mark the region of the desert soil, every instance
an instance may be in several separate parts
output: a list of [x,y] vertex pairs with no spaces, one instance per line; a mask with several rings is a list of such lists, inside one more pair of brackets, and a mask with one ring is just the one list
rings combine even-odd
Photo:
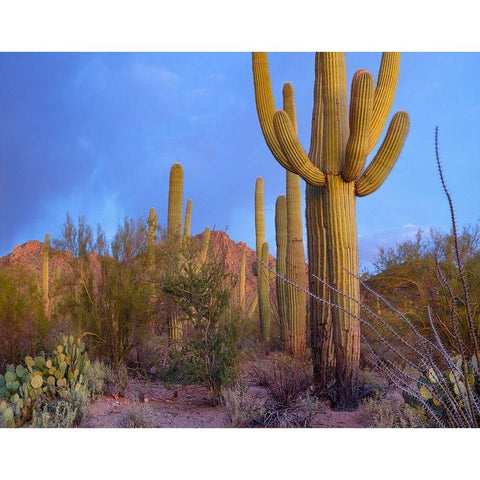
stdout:
[[[87,428],[119,428],[128,426],[129,412],[141,410],[145,428],[230,428],[231,425],[226,408],[222,406],[213,406],[207,389],[199,386],[187,386],[176,389],[167,389],[161,382],[144,381],[132,379],[129,383],[122,397],[104,395],[90,406],[89,415],[81,422],[80,427]],[[311,428],[356,428],[367,427],[362,416],[362,407],[355,412],[335,412],[325,403],[320,403],[317,413],[312,417]],[[253,396],[266,398],[266,394],[262,387],[250,386],[247,392]]]

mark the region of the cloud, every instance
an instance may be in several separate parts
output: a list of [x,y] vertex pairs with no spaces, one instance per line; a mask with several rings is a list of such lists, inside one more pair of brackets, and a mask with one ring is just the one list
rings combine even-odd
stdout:
[[388,248],[393,247],[398,243],[414,238],[420,228],[422,231],[428,231],[430,227],[421,227],[417,225],[407,224],[401,227],[376,231],[358,236],[360,264],[368,269],[377,254],[380,247]]

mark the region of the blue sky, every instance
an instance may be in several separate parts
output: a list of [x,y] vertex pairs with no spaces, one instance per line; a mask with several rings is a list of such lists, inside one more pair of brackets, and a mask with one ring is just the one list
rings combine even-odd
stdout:
[[[266,147],[255,113],[250,53],[32,53],[0,53],[0,256],[9,253],[15,245],[34,239],[42,240],[47,231],[55,238],[68,210],[73,217],[83,213],[94,226],[99,221],[110,236],[124,216],[146,217],[151,206],[156,207],[161,225],[166,223],[169,169],[174,162],[181,162],[185,170],[184,197],[193,199],[192,233],[199,233],[207,226],[226,230],[234,240],[255,244],[253,200],[256,177],[264,177],[267,235],[271,251],[274,255],[274,206],[276,197],[284,192],[285,175]],[[400,109],[409,111],[412,125],[403,152],[386,182],[377,192],[356,202],[361,261],[365,266],[380,245],[389,246],[415,233],[418,227],[449,229],[448,208],[439,183],[434,156],[433,136],[435,124],[440,126],[440,149],[447,180],[454,199],[459,225],[479,221],[480,135],[480,55],[475,53],[404,53],[393,113]],[[274,91],[280,108],[282,82],[291,81],[295,87],[300,141],[308,150],[314,73],[312,53],[272,53],[269,57]],[[366,68],[376,75],[381,57],[376,53],[347,53],[349,80],[357,68]]]

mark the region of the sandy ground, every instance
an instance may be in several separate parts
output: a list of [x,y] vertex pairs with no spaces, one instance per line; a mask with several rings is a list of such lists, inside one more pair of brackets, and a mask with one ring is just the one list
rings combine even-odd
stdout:
[[[231,425],[226,408],[222,406],[213,407],[207,388],[195,386],[178,387],[177,394],[160,383],[137,380],[131,380],[125,392],[123,397],[102,396],[90,406],[89,416],[82,421],[80,428],[122,428],[132,426],[132,417],[139,427],[154,428],[229,428]],[[327,403],[320,403],[317,411],[312,418],[311,427],[316,428],[357,428],[366,427],[365,422],[361,417],[362,407],[356,412],[338,412],[331,410]],[[247,393],[259,397],[266,397],[265,391],[259,386],[250,386]]]

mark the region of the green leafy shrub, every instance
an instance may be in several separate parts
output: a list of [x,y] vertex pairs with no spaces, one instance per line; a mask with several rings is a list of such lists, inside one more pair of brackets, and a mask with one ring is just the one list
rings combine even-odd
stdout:
[[236,322],[227,318],[226,311],[229,306],[234,282],[232,275],[228,272],[224,257],[213,255],[207,262],[199,263],[194,251],[185,253],[181,269],[175,272],[171,271],[161,280],[162,290],[179,308],[181,313],[185,318],[185,332],[181,340],[176,342],[172,349],[165,365],[160,366],[162,375],[168,381],[179,381],[183,383],[195,383],[204,385],[209,389],[214,405],[220,404],[222,389],[232,383],[237,376],[238,338],[238,330]]

